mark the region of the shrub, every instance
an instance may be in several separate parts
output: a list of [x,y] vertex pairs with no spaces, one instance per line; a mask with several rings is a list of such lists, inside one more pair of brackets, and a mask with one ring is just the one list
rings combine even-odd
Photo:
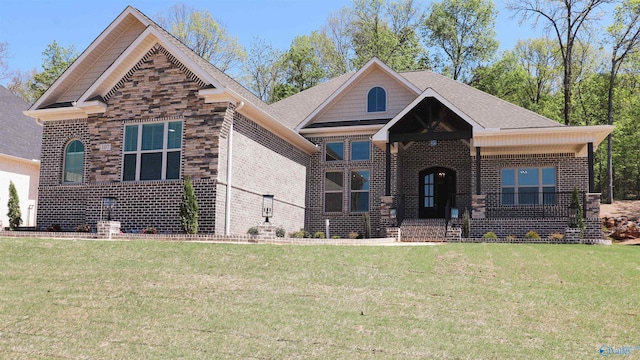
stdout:
[[363,237],[363,236],[360,232],[352,231],[354,232],[350,232],[348,236],[351,239],[362,239]]
[[142,234],[156,234],[158,233],[156,228],[154,227],[146,227],[146,228],[142,230]]
[[509,235],[505,238],[508,240],[512,240],[516,239],[516,236],[512,235]]
[[61,230],[61,225],[59,224],[54,224],[50,226],[45,229],[49,232],[60,232]]
[[302,232],[303,236],[301,237],[306,238],[311,238],[312,236],[310,232],[304,229],[300,229],[300,232]]
[[91,232],[91,226],[87,224],[83,224],[75,227],[75,232]]
[[535,231],[531,230],[533,231],[530,231],[525,234],[525,238],[530,239],[540,239],[540,235]]
[[184,181],[183,192],[180,207],[180,221],[183,231],[188,234],[196,234],[198,231],[198,206],[197,201],[193,187],[192,182],[190,177],[186,177]]
[[291,238],[302,238],[304,235],[304,233],[300,231],[294,231],[292,232],[291,232],[287,235]]
[[257,227],[255,226],[248,228],[247,234],[251,235],[252,236],[257,236],[259,233],[259,231]]
[[320,239],[321,238],[325,238],[325,233],[321,231],[318,231],[314,233],[313,237],[316,238]]
[[486,233],[483,236],[484,239],[496,239],[497,237],[497,236],[494,232],[490,231]]
[[276,235],[276,237],[284,238],[286,233],[284,228],[285,227],[281,226],[277,228],[275,233]]
[[580,230],[580,235],[582,236],[586,227],[584,221],[582,203],[580,199],[579,193],[576,187],[574,187],[572,194],[571,206],[577,208],[577,225]]
[[334,235],[330,237],[332,238],[330,239],[338,239],[342,238],[338,235]]
[[469,212],[467,208],[465,208],[465,210],[463,214],[463,230],[462,228],[463,233],[464,234],[462,234],[464,238],[468,238],[470,235],[470,216]]
[[8,211],[7,216],[9,220],[9,227],[11,231],[17,228],[22,224],[21,213],[18,194],[14,184],[11,180],[9,186],[9,190]]
[[548,238],[551,240],[562,240],[564,238],[564,234],[558,233],[551,233]]

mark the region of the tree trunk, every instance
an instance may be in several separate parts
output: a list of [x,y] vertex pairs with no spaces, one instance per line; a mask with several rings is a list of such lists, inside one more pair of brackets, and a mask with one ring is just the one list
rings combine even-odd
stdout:
[[[612,133],[609,133],[607,140],[607,189],[605,199],[605,203],[612,203],[614,197],[613,194],[613,175],[612,152]],[[615,53],[611,63],[611,70],[609,78],[608,98],[607,111],[607,121],[608,125],[613,125],[612,110],[613,112],[613,100],[614,86],[616,74],[616,68]]]

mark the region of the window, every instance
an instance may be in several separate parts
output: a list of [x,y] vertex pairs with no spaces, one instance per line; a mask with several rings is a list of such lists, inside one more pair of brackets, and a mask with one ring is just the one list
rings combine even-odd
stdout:
[[83,179],[84,151],[84,146],[82,142],[78,140],[74,140],[69,142],[65,150],[64,161],[63,183],[81,183]]
[[350,185],[351,203],[351,212],[369,212],[369,184],[370,174],[369,170],[352,170],[351,173]]
[[343,194],[343,171],[327,171],[325,174],[325,203],[324,212],[342,212]]
[[556,184],[555,168],[551,167],[543,168],[526,168],[502,169],[501,177],[502,187],[502,205],[509,205],[522,204],[527,205],[546,204],[544,205],[555,204],[556,200],[555,196]]
[[123,170],[123,181],[179,179],[180,173],[182,121],[174,121],[174,122],[152,123],[129,125],[125,126]]
[[381,87],[375,87],[370,89],[368,93],[367,102],[367,112],[386,112],[386,91]]
[[370,141],[356,141],[351,143],[351,161],[363,161],[370,160]]
[[429,208],[434,207],[435,202],[434,179],[434,172],[424,175],[424,207]]
[[330,142],[326,143],[325,156],[325,161],[340,161],[344,160],[344,142]]

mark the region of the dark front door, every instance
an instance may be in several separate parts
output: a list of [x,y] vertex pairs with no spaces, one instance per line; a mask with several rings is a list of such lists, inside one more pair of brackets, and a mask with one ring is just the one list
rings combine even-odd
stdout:
[[[456,172],[450,169],[437,167],[422,170],[419,174],[419,218],[445,218],[445,210],[448,198],[455,202],[456,184]],[[449,206],[454,207],[456,203],[452,203]]]

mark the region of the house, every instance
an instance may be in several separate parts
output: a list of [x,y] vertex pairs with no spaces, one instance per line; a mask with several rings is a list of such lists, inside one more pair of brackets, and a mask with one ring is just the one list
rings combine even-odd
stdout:
[[262,196],[268,194],[275,196],[271,222],[290,231],[303,227],[313,231],[323,230],[328,219],[333,233],[344,236],[354,231],[369,232],[375,237],[401,227],[433,225],[467,209],[472,213],[474,237],[491,230],[504,236],[534,229],[543,234],[564,231],[571,192],[575,187],[584,194],[589,236],[598,236],[599,194],[593,194],[593,151],[610,132],[611,126],[568,127],[430,71],[396,72],[375,57],[355,73],[343,75],[269,106],[193,52],[135,8],[127,7],[32,107],[26,113],[44,125],[39,201],[39,227],[46,227],[57,223],[67,230],[84,223],[93,224],[104,217],[103,199],[115,197],[118,203],[112,215],[130,232],[152,225],[162,232],[180,232],[178,212],[183,178],[192,177],[200,208],[200,231],[217,234],[242,234],[262,220]]
[[8,214],[9,184],[13,181],[18,194],[23,222],[21,226],[34,227],[35,223],[37,210],[37,199],[40,163],[40,152],[42,140],[42,128],[31,118],[21,113],[29,108],[29,104],[16,96],[7,89],[0,85],[0,141],[0,229],[9,226]]

